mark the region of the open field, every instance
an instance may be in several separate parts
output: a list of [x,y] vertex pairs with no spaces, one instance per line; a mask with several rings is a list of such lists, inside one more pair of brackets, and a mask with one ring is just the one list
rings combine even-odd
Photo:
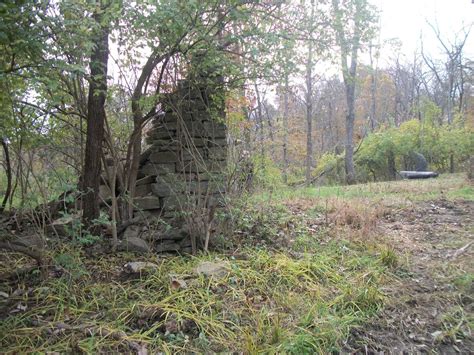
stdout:
[[[468,352],[473,350],[474,264],[474,189],[462,175],[446,175],[434,180],[389,182],[340,187],[303,188],[258,192],[231,209],[231,227],[218,239],[220,248],[210,254],[193,257],[120,254],[97,257],[67,245],[57,245],[50,256],[54,263],[48,279],[42,282],[36,272],[15,273],[32,264],[24,257],[13,254],[0,255],[0,347],[4,353],[45,352],[131,352],[140,354],[153,353],[199,352],[288,353],[298,354],[344,352],[406,351],[410,352]],[[149,261],[157,264],[157,270],[136,275],[124,272],[123,265],[130,261]],[[206,261],[217,263],[226,271],[212,277],[196,273],[196,267]]]

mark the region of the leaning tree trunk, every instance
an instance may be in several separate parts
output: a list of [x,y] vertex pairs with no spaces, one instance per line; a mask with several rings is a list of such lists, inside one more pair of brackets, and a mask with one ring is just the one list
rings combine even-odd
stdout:
[[2,137],[1,139],[1,143],[4,151],[5,157],[5,169],[7,177],[7,185],[4,197],[1,205],[0,206],[0,213],[2,213],[5,209],[7,203],[12,190],[12,170],[9,152],[8,144],[6,139]]
[[105,104],[107,88],[107,66],[109,50],[108,45],[108,39],[109,29],[101,24],[103,22],[102,13],[95,13],[93,17],[99,29],[94,33],[94,38],[95,46],[92,52],[90,60],[90,79],[88,99],[87,126],[87,131],[83,177],[83,223],[86,228],[92,230],[93,220],[97,219],[100,213],[99,204],[99,194],[101,167],[102,144],[104,136],[105,108]]

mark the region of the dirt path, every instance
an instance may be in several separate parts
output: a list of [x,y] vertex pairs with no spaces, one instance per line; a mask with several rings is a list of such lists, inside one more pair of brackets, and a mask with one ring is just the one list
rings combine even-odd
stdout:
[[384,352],[397,353],[474,353],[474,341],[472,333],[474,302],[473,274],[474,270],[474,202],[462,201],[452,201],[443,200],[416,203],[413,207],[394,211],[379,224],[382,232],[400,255],[400,265],[396,272],[398,282],[385,289],[389,301],[384,310],[374,322],[362,329],[358,329],[354,332],[348,349],[364,353]]

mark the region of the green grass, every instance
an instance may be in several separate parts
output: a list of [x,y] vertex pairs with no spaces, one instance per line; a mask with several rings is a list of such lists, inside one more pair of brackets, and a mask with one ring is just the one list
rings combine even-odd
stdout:
[[[274,252],[264,249],[244,249],[245,260],[214,254],[195,257],[173,257],[162,260],[157,272],[134,280],[122,281],[115,279],[102,280],[97,276],[109,274],[111,268],[121,265],[125,260],[112,257],[89,261],[72,252],[73,260],[66,258],[62,249],[61,260],[74,271],[58,279],[53,278],[39,284],[28,294],[22,296],[21,304],[28,306],[25,311],[10,315],[0,324],[0,346],[5,353],[82,351],[86,352],[107,351],[129,351],[130,343],[144,344],[150,352],[217,352],[228,351],[288,353],[325,353],[340,349],[351,328],[359,326],[383,306],[384,296],[380,290],[388,271],[380,260],[379,253],[348,242],[334,241],[313,254],[307,253],[296,259],[283,252]],[[193,270],[202,260],[224,260],[231,267],[228,276],[221,279],[211,279],[195,275]],[[170,275],[186,279],[187,288],[175,289],[171,286]],[[57,326],[63,323],[68,324],[66,329]]]
[[337,198],[345,199],[364,198],[369,198],[377,200],[394,197],[398,199],[412,200],[426,200],[435,199],[443,196],[449,198],[463,198],[467,200],[474,200],[474,188],[467,183],[465,174],[444,174],[435,179],[409,180],[370,183],[347,186],[294,187],[288,187],[280,189],[271,192],[267,191],[260,192],[253,197],[256,201],[278,201],[296,198],[309,198],[314,199]]

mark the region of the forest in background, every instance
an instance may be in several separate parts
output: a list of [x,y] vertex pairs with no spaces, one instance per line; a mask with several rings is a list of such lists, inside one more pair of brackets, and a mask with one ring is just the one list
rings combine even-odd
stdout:
[[[165,1],[155,5],[141,3],[61,1],[57,3],[24,1],[20,4],[5,1],[0,9],[2,17],[1,124],[3,153],[1,178],[2,208],[44,202],[52,195],[78,185],[80,175],[85,178],[86,144],[105,136],[103,152],[95,152],[94,159],[109,156],[119,157],[122,190],[129,195],[136,179],[137,159],[145,148],[144,133],[159,109],[160,95],[170,91],[189,69],[190,58],[197,55],[206,59],[196,71],[217,68],[225,79],[225,99],[228,124],[243,156],[251,155],[257,183],[334,183],[394,179],[396,170],[408,168],[412,152],[423,153],[433,170],[444,172],[462,171],[473,149],[472,126],[474,114],[473,91],[473,63],[465,48],[472,24],[442,34],[434,22],[428,36],[435,36],[442,51],[441,56],[425,52],[422,41],[410,60],[399,53],[400,44],[396,40],[382,43],[378,34],[378,10],[367,1],[245,2],[193,2]],[[96,129],[87,132],[88,108],[100,94],[104,111]],[[91,76],[101,45],[106,56],[101,67]],[[381,56],[389,59],[379,66]]]

